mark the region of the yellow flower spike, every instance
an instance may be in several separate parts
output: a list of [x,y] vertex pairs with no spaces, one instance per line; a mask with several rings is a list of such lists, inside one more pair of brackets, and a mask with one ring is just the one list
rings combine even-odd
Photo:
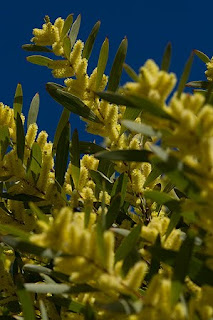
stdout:
[[55,78],[62,78],[71,77],[75,75],[75,71],[73,67],[68,60],[53,60],[53,61],[49,63],[48,67],[51,69],[52,69],[52,73]]
[[87,181],[88,181],[88,170],[85,166],[81,166],[80,171],[80,175],[79,179],[78,190],[81,191],[84,187],[85,186]]
[[137,262],[130,270],[125,278],[125,279],[123,282],[126,286],[133,290],[137,291],[140,287],[147,271],[147,265],[145,262],[141,261],[142,262]]
[[93,170],[97,170],[99,162],[100,161],[93,156],[91,155],[86,155],[88,154],[84,155],[81,161],[81,166],[83,166],[88,169]]
[[37,187],[41,190],[45,192],[48,184],[48,180],[51,168],[52,169],[53,169],[53,165],[52,150],[52,144],[50,143],[45,145],[43,151],[44,151],[42,159],[42,165],[39,178],[37,183]]
[[208,80],[208,81],[212,81],[213,79],[213,56],[210,61],[206,63],[207,69],[205,72],[206,76]]
[[182,243],[182,239],[181,237],[182,233],[180,229],[173,229],[169,236],[168,237],[163,243],[163,247],[166,249],[170,249],[176,251],[178,251]]
[[37,45],[44,46],[49,46],[53,44],[54,42],[58,40],[58,34],[56,33],[56,29],[52,24],[51,22],[46,22],[46,23],[42,25],[42,29],[35,28],[33,29],[33,33],[34,37],[30,40],[33,42]]
[[37,141],[37,142],[43,152],[44,146],[45,146],[47,142],[48,134],[47,135],[46,131],[42,131],[38,134]]
[[210,136],[210,138],[213,134],[213,109],[211,105],[205,105],[201,110],[198,115],[199,121],[202,131],[202,135],[205,136]]
[[25,142],[28,148],[31,148],[35,140],[37,134],[38,128],[37,124],[35,123],[31,124],[30,125],[28,128],[25,138]]
[[96,201],[96,198],[95,198],[93,190],[89,187],[84,187],[81,192],[81,194],[80,192],[82,198],[84,202],[84,206],[86,207],[87,206],[91,207],[93,206],[93,202]]
[[82,41],[81,40],[77,40],[75,44],[74,45],[73,49],[70,56],[70,63],[75,71],[78,67],[81,62],[82,58],[82,52],[84,45]]
[[104,263],[105,267],[109,273],[112,273],[113,269],[114,261],[114,234],[110,231],[106,231],[104,234],[104,249],[105,247],[104,258],[105,256]]
[[143,191],[143,187],[145,180],[145,178],[142,172],[138,169],[134,169],[131,173],[131,184],[133,192],[137,193],[135,194],[142,193]]
[[186,307],[180,302],[175,305],[174,310],[172,313],[172,320],[174,319],[175,320],[187,320],[187,312]]
[[107,191],[100,191],[99,196],[99,201],[102,202],[103,198],[104,195],[105,204],[108,205],[110,204],[110,201],[111,197],[108,193]]

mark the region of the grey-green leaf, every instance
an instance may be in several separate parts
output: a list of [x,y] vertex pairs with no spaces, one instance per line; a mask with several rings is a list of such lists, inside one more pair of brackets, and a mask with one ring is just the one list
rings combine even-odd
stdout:
[[4,125],[2,126],[0,126],[0,161],[3,160],[4,156],[6,153],[7,149],[10,144],[10,135],[8,126]]
[[76,128],[73,133],[71,146],[70,150],[70,154],[72,170],[72,177],[76,190],[78,187],[78,186],[80,175],[80,152],[79,143],[78,132]]
[[124,150],[110,151],[106,151],[100,152],[96,154],[95,155],[96,158],[100,159],[104,158],[105,159],[117,161],[126,161],[145,162],[149,162],[151,161],[151,157],[153,154],[152,152],[145,150],[133,150],[129,149],[131,150]]
[[19,113],[17,113],[16,124],[16,149],[18,158],[23,162],[24,155],[25,143],[25,137],[23,124]]
[[150,126],[145,124],[136,123],[135,121],[125,120],[123,120],[122,123],[125,127],[133,132],[140,133],[146,136],[151,137],[156,137],[161,138],[161,136],[162,136],[160,132],[155,130]]
[[96,90],[98,90],[101,84],[103,76],[106,66],[108,60],[109,48],[109,42],[108,38],[106,38],[103,43],[100,51],[97,68],[96,86]]
[[137,74],[128,64],[124,63],[123,67],[126,72],[133,81],[138,82],[139,78]]
[[49,64],[51,64],[53,60],[47,57],[39,55],[31,55],[33,56],[29,56],[26,58],[28,62],[30,62],[37,65],[49,67]]
[[48,53],[52,52],[52,50],[44,46],[40,46],[33,44],[24,44],[26,45],[22,45],[22,49],[26,50],[24,51],[37,52],[50,52]]
[[14,113],[14,117],[16,120],[17,111],[20,115],[21,114],[23,105],[23,92],[22,87],[20,83],[18,83],[15,94],[14,99],[13,105]]
[[126,57],[127,51],[127,47],[128,43],[127,38],[124,38],[121,43],[116,54],[110,73],[108,84],[108,91],[113,91],[113,92],[117,90],[119,85],[124,63]]
[[47,83],[46,85],[46,89],[53,99],[70,111],[83,117],[84,118],[94,122],[101,123],[99,119],[89,107],[84,104],[82,100],[75,96],[61,89],[57,84],[51,83]]
[[171,61],[171,57],[172,49],[171,43],[169,42],[166,47],[163,55],[161,66],[161,70],[168,72],[169,70],[170,65]]
[[193,53],[192,53],[189,58],[185,65],[184,70],[181,76],[178,87],[177,92],[177,97],[180,98],[181,94],[183,91],[186,84],[188,80],[188,79],[191,69],[193,61]]
[[92,29],[85,43],[85,45],[82,53],[82,57],[87,59],[88,61],[89,59],[94,45],[100,26],[101,22],[99,21],[98,20]]
[[36,123],[39,110],[40,98],[38,93],[36,93],[31,102],[30,107],[28,114],[27,123],[27,128],[28,128],[30,124]]
[[63,39],[68,33],[70,29],[73,22],[73,14],[69,14],[71,15],[68,15],[64,22],[64,24],[61,34],[60,38],[61,38],[62,41]]
[[80,13],[72,25],[69,35],[69,36],[71,43],[71,49],[75,43],[79,32],[81,21],[81,16]]
[[207,55],[200,51],[195,49],[196,50],[193,50],[196,55],[205,63],[207,63],[211,60],[210,59]]

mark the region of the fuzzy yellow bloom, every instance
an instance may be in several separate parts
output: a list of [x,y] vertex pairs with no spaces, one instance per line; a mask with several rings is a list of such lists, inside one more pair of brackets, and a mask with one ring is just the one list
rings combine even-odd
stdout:
[[208,80],[208,81],[212,81],[213,79],[213,56],[210,61],[206,63],[207,70],[205,72],[206,76]]

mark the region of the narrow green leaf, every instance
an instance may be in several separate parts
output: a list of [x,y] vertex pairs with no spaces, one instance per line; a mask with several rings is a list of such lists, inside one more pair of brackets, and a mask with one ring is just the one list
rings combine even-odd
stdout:
[[177,225],[180,220],[181,216],[181,214],[179,210],[175,211],[174,211],[171,216],[170,219],[169,225],[166,232],[166,239],[169,236],[172,231]]
[[25,264],[22,269],[24,270],[22,271],[27,271],[32,273],[32,272],[46,275],[50,277],[51,277],[68,282],[69,280],[69,276],[64,274],[60,272],[54,271],[52,269],[38,265],[32,264]]
[[37,65],[49,67],[49,64],[53,62],[53,60],[47,57],[39,55],[31,55],[33,56],[29,56],[26,58],[28,62],[30,62]]
[[185,65],[184,70],[180,79],[177,91],[177,98],[180,98],[181,94],[183,91],[188,79],[190,73],[193,60],[193,55],[194,57],[193,53],[192,53],[189,58]]
[[210,59],[207,55],[200,51],[195,49],[195,50],[192,51],[205,63],[207,63],[211,60]]
[[65,56],[67,60],[70,60],[71,46],[71,42],[69,37],[67,36],[65,36],[63,40],[63,47]]
[[111,182],[107,176],[106,176],[101,172],[97,170],[98,171],[93,170],[89,170],[90,175],[95,183],[96,187],[99,191],[103,191],[103,182],[105,185],[105,189],[110,195],[112,188],[113,185],[112,180]]
[[58,85],[53,83],[47,83],[46,85],[46,89],[53,99],[70,111],[84,118],[94,122],[101,123],[99,119],[90,108],[83,103],[83,101],[77,97],[73,95],[58,88]]
[[14,117],[16,120],[17,111],[20,115],[21,114],[23,105],[23,92],[22,87],[20,83],[18,83],[15,94],[14,99],[13,105],[14,113]]
[[32,254],[37,255],[35,256],[43,257],[49,259],[53,259],[57,254],[50,249],[41,247],[38,246],[29,242],[24,241],[18,238],[10,236],[2,236],[2,241],[6,244],[12,247],[13,249],[18,250],[21,252]]
[[19,288],[17,291],[17,294],[19,298],[20,304],[21,302],[24,318],[24,320],[36,320],[35,316],[35,312],[31,295],[24,289]]
[[[125,111],[122,118],[123,122],[125,120],[134,120],[140,115],[141,111],[141,110],[129,107],[128,106],[125,110]],[[122,122],[121,127],[121,134],[125,132],[126,131],[125,127]]]
[[190,81],[192,82],[188,82],[186,85],[186,87],[194,88],[207,89],[208,89],[209,83],[208,81]]
[[155,190],[145,190],[144,192],[144,196],[148,199],[150,199],[159,204],[162,205],[166,204],[168,202],[173,201],[177,201],[178,204],[180,202],[176,200],[169,195],[167,193]]
[[212,96],[213,86],[213,82],[211,82],[213,81],[209,82],[207,87],[207,91],[205,95],[205,100],[204,104],[207,104],[212,103]]
[[105,72],[106,65],[108,60],[109,48],[109,42],[108,38],[106,38],[103,43],[100,52],[97,67],[96,87],[96,90],[98,90],[101,84],[104,72]]
[[190,236],[187,236],[187,237],[182,244],[180,249],[177,254],[175,261],[175,265],[172,284],[172,304],[175,304],[178,300],[183,287],[184,281],[187,274],[188,274],[190,262],[192,255],[194,244],[194,238]]
[[45,309],[45,305],[43,301],[43,299],[42,301],[40,298],[39,303],[41,314],[42,320],[49,320],[49,319],[46,308]]
[[0,197],[7,199],[16,200],[14,201],[28,202],[30,201],[35,202],[39,202],[45,200],[41,198],[36,196],[25,194],[18,194],[14,195],[9,193],[3,192],[4,193],[0,193]]
[[129,254],[136,245],[137,242],[140,236],[141,230],[141,226],[139,223],[137,226],[133,228],[129,234],[124,238],[117,250],[115,254],[115,263],[121,260],[124,260]]
[[121,205],[121,193],[117,194],[111,199],[110,207],[109,205],[107,213],[105,217],[105,221],[104,228],[105,230],[110,228],[111,227],[113,223],[116,219],[118,217]]
[[[117,93],[107,91],[105,92],[97,92],[97,95],[101,98],[112,103],[119,105],[124,105],[124,106],[136,109],[147,112],[155,116],[175,121],[172,117],[157,104],[153,102],[146,98],[141,97],[132,95],[125,96]],[[129,118],[128,118],[130,120],[134,120]]]
[[64,308],[65,306],[67,310],[70,311],[77,313],[83,313],[85,308],[85,305],[76,301],[72,300],[69,298],[62,298],[58,296],[52,296],[54,297],[50,297],[47,299],[53,302],[53,303],[61,308],[63,306]]
[[95,41],[100,27],[101,22],[99,21],[98,20],[92,29],[85,43],[85,45],[82,53],[82,57],[87,59],[88,60],[89,60],[94,44]]
[[70,150],[70,154],[72,170],[72,177],[74,184],[75,188],[78,189],[78,185],[80,176],[80,152],[79,143],[78,132],[76,128],[73,133],[71,146]]
[[127,38],[124,38],[121,43],[116,54],[113,64],[111,69],[109,78],[108,83],[108,91],[116,91],[119,85],[124,63],[126,57],[127,49],[128,41],[127,43]]
[[31,102],[30,107],[28,114],[27,123],[27,128],[28,128],[30,124],[36,123],[39,109],[40,99],[39,95],[40,94],[36,93]]
[[134,150],[128,149],[130,150],[124,150],[110,151],[106,151],[100,152],[96,154],[95,155],[96,158],[100,159],[104,158],[105,159],[117,161],[126,161],[145,162],[149,162],[151,161],[151,157],[153,154],[152,152],[145,150]]
[[171,57],[172,49],[171,43],[169,42],[166,47],[163,55],[161,66],[161,70],[168,72],[169,70],[170,65],[171,61]]
[[16,236],[20,238],[25,241],[28,240],[29,240],[30,234],[14,226],[5,224],[0,224],[0,230],[3,232],[5,232],[11,235]]
[[16,124],[16,149],[18,158],[23,162],[24,155],[25,143],[25,137],[23,124],[19,113],[17,113]]
[[119,192],[121,195],[121,201],[120,205],[121,207],[124,203],[125,198],[126,194],[128,179],[128,177],[126,173],[122,173],[116,180],[113,186],[112,192],[111,193],[111,197],[115,197]]
[[24,44],[26,45],[22,45],[22,49],[24,49],[26,51],[41,52],[52,52],[52,50],[44,46],[40,46],[33,44]]
[[79,143],[80,154],[92,154],[102,151],[106,150],[106,149],[94,143],[81,141]]
[[63,186],[65,175],[66,170],[67,168],[67,164],[69,151],[70,131],[70,126],[68,122],[63,129],[60,136],[57,146],[56,152],[55,169],[55,177],[60,186]]
[[41,169],[42,161],[42,152],[40,146],[37,144],[39,143],[34,142],[32,147],[31,152],[29,163],[28,171],[27,172],[31,173],[35,182],[38,180]]
[[146,180],[143,187],[145,188],[151,184],[154,180],[161,175],[161,171],[155,166],[153,164],[152,169],[152,170],[146,179]]
[[32,211],[37,215],[38,219],[47,223],[49,222],[49,217],[43,213],[41,209],[32,202],[29,202],[29,206]]
[[125,127],[133,132],[140,133],[141,133],[146,136],[151,137],[156,137],[161,138],[162,134],[158,131],[154,130],[151,126],[145,124],[141,124],[137,123],[134,121],[127,120],[123,120],[122,123]]
[[70,29],[73,22],[73,14],[69,14],[71,15],[68,15],[64,22],[63,28],[61,34],[61,36],[60,37],[62,41],[63,39],[68,33]]
[[[0,126],[0,160],[2,161],[6,153],[7,149],[10,144],[10,135],[9,131],[8,126],[3,125],[5,126]],[[1,177],[0,179],[1,181]]]
[[29,292],[44,293],[61,294],[69,292],[70,288],[70,286],[66,284],[45,284],[41,283],[37,284],[31,283],[25,283],[24,285],[25,289]]
[[139,79],[137,74],[128,64],[124,63],[123,67],[126,72],[129,76],[130,78],[136,82],[138,82]]
[[72,25],[69,35],[69,36],[71,43],[71,49],[75,43],[79,32],[81,21],[81,16],[80,13]]
[[59,138],[64,127],[66,125],[69,120],[70,115],[70,111],[64,108],[61,114],[61,116],[57,126],[54,138],[53,149],[53,151],[55,151],[58,143]]

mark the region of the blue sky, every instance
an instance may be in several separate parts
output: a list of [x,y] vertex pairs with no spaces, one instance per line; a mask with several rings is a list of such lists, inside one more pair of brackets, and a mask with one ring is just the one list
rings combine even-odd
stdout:
[[[172,62],[170,70],[180,76],[187,59],[193,49],[199,49],[211,57],[213,53],[212,33],[212,13],[213,5],[211,0],[201,2],[188,0],[170,1],[156,0],[150,1],[138,0],[126,1],[114,0],[102,1],[90,0],[72,1],[38,0],[34,2],[24,0],[20,1],[5,1],[1,3],[0,20],[0,30],[1,48],[0,52],[1,70],[1,80],[0,101],[8,105],[12,106],[14,93],[18,82],[22,83],[24,94],[24,105],[23,112],[27,115],[31,99],[37,91],[40,95],[40,109],[38,119],[39,130],[46,129],[52,142],[55,130],[62,108],[45,92],[45,83],[51,81],[58,82],[52,76],[50,71],[44,67],[32,65],[25,60],[27,53],[20,48],[22,44],[29,43],[32,36],[32,29],[36,27],[40,28],[43,23],[44,16],[49,15],[52,22],[58,17],[66,18],[68,14],[73,13],[75,18],[80,12],[82,16],[82,23],[79,35],[79,39],[85,40],[96,21],[101,20],[101,26],[90,62],[89,71],[96,67],[99,50],[104,39],[108,35],[110,47],[109,58],[106,72],[108,75],[113,61],[114,56],[119,45],[125,35],[128,39],[128,50],[126,62],[136,70],[150,57],[160,64],[165,45],[170,41],[173,48]],[[84,133],[84,123],[77,116],[71,116],[71,126],[73,131],[77,126],[81,140],[93,141],[95,137]],[[204,79],[205,65],[195,56],[190,80],[199,80]],[[122,78],[122,84],[130,79],[124,74]]]

